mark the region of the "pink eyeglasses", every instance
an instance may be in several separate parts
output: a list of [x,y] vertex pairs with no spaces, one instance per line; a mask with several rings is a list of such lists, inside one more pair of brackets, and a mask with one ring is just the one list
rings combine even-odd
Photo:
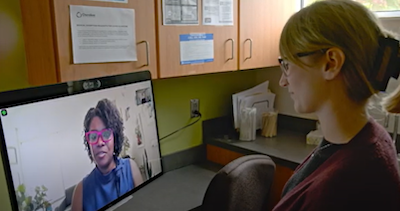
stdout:
[[111,140],[111,137],[113,133],[112,129],[107,128],[100,131],[90,131],[85,133],[86,140],[87,140],[89,144],[93,145],[97,144],[100,137],[101,137],[103,142],[107,142]]

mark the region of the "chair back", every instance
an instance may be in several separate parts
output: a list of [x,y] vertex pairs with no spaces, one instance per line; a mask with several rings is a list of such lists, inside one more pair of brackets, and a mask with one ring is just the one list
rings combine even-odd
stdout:
[[266,210],[270,191],[272,184],[275,171],[275,164],[269,156],[263,155],[246,155],[232,161],[223,167],[212,179],[206,191],[201,208],[202,211],[262,211]]

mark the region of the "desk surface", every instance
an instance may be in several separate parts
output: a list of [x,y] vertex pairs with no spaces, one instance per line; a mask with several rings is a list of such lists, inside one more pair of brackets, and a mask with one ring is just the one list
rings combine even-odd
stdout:
[[277,136],[270,138],[259,136],[258,135],[255,141],[242,141],[229,139],[217,138],[209,138],[204,140],[205,144],[210,144],[234,151],[246,154],[258,153],[265,154],[269,156],[276,162],[285,166],[293,169],[297,167],[311,152],[316,146],[306,144],[306,135],[299,133],[291,131],[278,131]]
[[192,165],[175,170],[166,173],[138,191],[134,193],[129,201],[125,202],[119,207],[113,210],[118,211],[129,211],[133,210],[138,211],[145,211],[149,210],[154,211],[188,211],[201,205],[205,192],[209,184],[213,177],[219,169],[220,166],[209,164],[202,164],[200,165]]

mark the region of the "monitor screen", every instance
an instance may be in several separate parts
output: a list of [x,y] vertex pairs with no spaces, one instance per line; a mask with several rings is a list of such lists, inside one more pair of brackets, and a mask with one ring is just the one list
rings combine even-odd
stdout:
[[41,87],[37,89],[27,89],[12,93],[0,94],[1,101],[0,108],[1,132],[3,161],[10,191],[11,202],[14,210],[31,210],[60,211],[69,210],[76,207],[80,210],[91,211],[105,209],[131,194],[153,180],[163,172],[162,168],[152,87],[151,76],[147,73],[137,73],[73,82]]

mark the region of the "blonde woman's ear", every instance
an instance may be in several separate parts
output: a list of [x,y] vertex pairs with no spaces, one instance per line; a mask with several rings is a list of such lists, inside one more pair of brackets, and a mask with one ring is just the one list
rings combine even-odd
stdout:
[[327,80],[332,80],[338,76],[343,66],[345,60],[345,56],[342,50],[338,48],[334,47],[329,49],[328,49],[325,55],[326,61],[326,65],[324,73],[324,78]]

